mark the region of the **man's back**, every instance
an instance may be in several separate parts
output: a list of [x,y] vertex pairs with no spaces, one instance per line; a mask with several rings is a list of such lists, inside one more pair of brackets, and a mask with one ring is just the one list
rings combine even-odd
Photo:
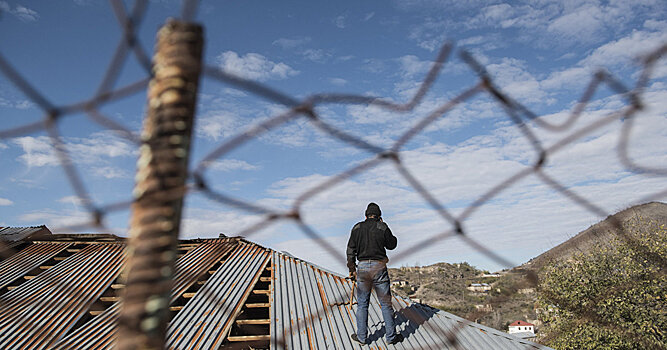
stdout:
[[393,235],[387,224],[382,221],[378,218],[372,217],[358,223],[353,227],[348,245],[348,261],[355,257],[359,260],[374,260],[387,261],[387,257],[385,248],[391,250],[397,247],[397,239]]

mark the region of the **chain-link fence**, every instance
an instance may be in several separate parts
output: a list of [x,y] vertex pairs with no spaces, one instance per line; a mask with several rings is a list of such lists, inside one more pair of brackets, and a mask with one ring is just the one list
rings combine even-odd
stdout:
[[[297,98],[201,61],[202,28],[191,22],[197,10],[197,1],[184,1],[180,20],[171,20],[160,30],[153,64],[135,33],[146,12],[147,2],[138,0],[128,12],[121,1],[110,1],[117,20],[123,32],[104,77],[92,97],[74,104],[62,105],[47,99],[0,54],[0,71],[41,110],[43,116],[39,121],[0,131],[0,140],[45,131],[74,192],[89,215],[89,221],[58,230],[102,227],[106,216],[132,207],[133,215],[130,231],[131,251],[142,255],[130,254],[126,294],[131,296],[121,316],[121,348],[133,348],[141,338],[151,348],[162,347],[167,321],[167,312],[135,313],[146,303],[168,305],[157,301],[168,299],[171,274],[162,273],[164,267],[173,267],[173,257],[158,265],[153,263],[162,253],[172,251],[177,241],[183,198],[192,192],[198,192],[219,203],[247,213],[263,215],[265,219],[237,233],[245,238],[284,219],[294,222],[303,233],[336,259],[345,261],[343,250],[330,244],[311,226],[302,220],[302,207],[317,195],[352,177],[385,163],[393,166],[395,170],[447,224],[448,228],[398,252],[393,259],[409,257],[436,243],[456,237],[498,264],[511,268],[513,264],[484,243],[473,239],[462,223],[511,186],[532,175],[576,205],[600,217],[609,215],[601,207],[579,195],[543,170],[552,156],[567,146],[610,124],[624,120],[616,149],[619,161],[628,172],[661,177],[667,176],[667,168],[649,168],[634,161],[628,152],[635,116],[646,107],[643,96],[658,60],[667,52],[667,44],[641,59],[642,70],[635,86],[626,87],[605,70],[595,73],[567,118],[561,123],[549,123],[500,89],[483,65],[468,52],[455,50],[451,43],[443,46],[414,96],[403,104],[380,98],[350,94],[313,94],[304,98]],[[531,166],[502,179],[471,203],[458,215],[453,214],[403,163],[404,146],[461,103],[483,94],[491,96],[531,146],[536,159]],[[209,166],[249,141],[295,120],[304,120],[314,127],[352,147],[371,153],[371,157],[303,192],[291,201],[291,210],[277,210],[224,193],[212,186],[206,176]],[[137,183],[133,196],[124,201],[102,204],[94,201],[74,162],[58,128],[60,120],[82,114],[91,121],[117,133],[134,144],[140,150]],[[476,73],[478,80],[468,89],[441,104],[402,133],[390,147],[383,147],[366,141],[320,117],[316,107],[327,105],[363,105],[395,112],[410,112],[420,104],[447,62],[455,53]],[[199,77],[221,82],[273,103],[285,106],[287,110],[227,139],[191,168],[186,169]],[[101,106],[144,92],[148,88],[148,113],[141,135],[102,113]],[[596,92],[604,86],[622,96],[628,104],[580,129],[573,127]],[[147,74],[124,86],[116,86],[122,66],[131,55],[136,58]],[[562,134],[558,141],[547,146],[534,131],[539,128]],[[667,190],[658,189],[640,202],[665,198]],[[624,240],[632,242],[633,238],[619,221],[616,226]],[[149,328],[141,326],[146,317],[156,319]],[[455,337],[451,337],[450,345],[457,346]],[[537,283],[535,276],[530,275],[532,283]]]

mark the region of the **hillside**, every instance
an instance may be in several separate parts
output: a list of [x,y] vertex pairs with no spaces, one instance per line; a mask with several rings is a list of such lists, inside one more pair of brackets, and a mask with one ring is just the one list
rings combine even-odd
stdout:
[[[466,263],[437,263],[429,266],[411,267],[402,267],[399,269],[390,269],[390,273],[392,280],[395,284],[394,288],[397,293],[403,296],[408,296],[414,299],[418,299],[423,302],[429,305],[446,309],[449,311],[455,311],[458,305],[462,305],[465,298],[464,292],[468,284],[476,282],[476,276],[480,275],[484,272]],[[400,281],[406,281],[402,284]]]
[[[644,223],[649,222],[653,225],[667,225],[667,203],[652,202],[629,208],[613,215],[581,232],[568,240],[522,265],[493,277],[485,271],[480,270],[466,263],[449,264],[439,263],[422,267],[403,267],[399,269],[389,269],[392,279],[395,283],[392,289],[399,295],[411,297],[429,305],[440,308],[466,318],[500,330],[505,330],[508,323],[519,319],[540,325],[536,308],[537,293],[536,281],[527,279],[525,271],[534,271],[539,279],[540,269],[550,263],[566,259],[576,252],[584,252],[597,245],[606,244],[619,236],[619,227],[624,227],[624,232],[631,232],[640,221]],[[466,288],[474,283],[485,283],[489,285],[490,290],[483,292],[470,291]]]
[[[535,322],[537,317],[534,311],[535,295],[535,289],[525,281],[522,274],[510,271],[493,274],[478,269],[466,263],[439,263],[428,266],[414,267],[402,267],[398,269],[390,269],[394,293],[412,298],[428,305],[442,309],[475,322],[501,330],[506,330],[507,325],[512,321],[520,319]],[[480,284],[489,290],[479,291],[467,289],[474,284]]]
[[576,252],[585,252],[595,245],[604,244],[613,241],[613,238],[620,238],[623,231],[619,229],[619,225],[625,229],[622,230],[629,230],[634,223],[639,219],[649,221],[659,225],[667,225],[667,204],[658,202],[652,202],[644,204],[637,205],[617,213],[579,233],[575,236],[525,263],[521,267],[527,269],[538,271],[543,267],[551,262],[566,259]]

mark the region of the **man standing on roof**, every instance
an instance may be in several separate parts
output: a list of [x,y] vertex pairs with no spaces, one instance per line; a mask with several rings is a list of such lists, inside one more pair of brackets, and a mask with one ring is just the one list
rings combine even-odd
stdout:
[[[397,245],[397,239],[386,224],[382,221],[380,207],[374,203],[369,203],[365,212],[366,220],[358,223],[352,228],[351,234],[347,247],[347,263],[350,273],[350,278],[357,281],[356,286],[357,301],[358,301],[356,317],[357,333],[350,335],[353,340],[363,344],[367,344],[367,330],[368,310],[371,288],[375,289],[378,298],[380,302],[382,313],[385,323],[386,339],[388,343],[395,344],[403,340],[403,335],[395,332],[394,319],[394,312],[391,302],[390,280],[386,265],[388,261],[385,248],[391,250],[395,249]],[[358,267],[355,260],[359,260]]]

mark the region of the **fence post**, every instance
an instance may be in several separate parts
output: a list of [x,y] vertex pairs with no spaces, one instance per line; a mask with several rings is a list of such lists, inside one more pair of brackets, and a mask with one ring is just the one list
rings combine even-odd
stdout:
[[123,293],[116,344],[117,349],[164,349],[175,260],[188,165],[189,152],[200,72],[203,41],[203,30],[201,26],[176,20],[170,20],[158,31],[153,66],[153,76],[148,91],[148,108],[141,135],[142,144],[138,161],[126,262],[126,287]]

